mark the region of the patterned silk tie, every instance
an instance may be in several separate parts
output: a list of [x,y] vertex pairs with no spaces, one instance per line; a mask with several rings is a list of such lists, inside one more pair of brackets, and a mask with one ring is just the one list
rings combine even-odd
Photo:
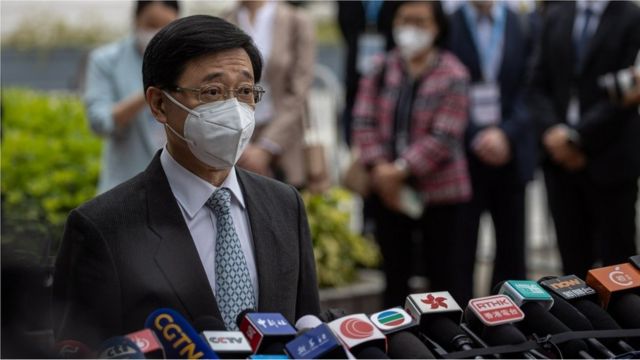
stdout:
[[206,204],[213,212],[216,218],[217,228],[215,263],[216,281],[216,299],[224,321],[228,330],[237,330],[236,317],[242,311],[249,308],[254,309],[255,305],[254,294],[249,271],[231,215],[230,211],[231,191],[226,188],[219,188],[209,199]]

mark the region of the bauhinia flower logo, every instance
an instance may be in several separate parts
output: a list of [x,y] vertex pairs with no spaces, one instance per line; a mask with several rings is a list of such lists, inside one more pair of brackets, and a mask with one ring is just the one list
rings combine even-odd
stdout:
[[425,304],[430,305],[431,309],[437,309],[440,307],[448,308],[448,306],[445,301],[446,301],[446,297],[435,297],[431,294],[427,294],[426,298],[420,300]]

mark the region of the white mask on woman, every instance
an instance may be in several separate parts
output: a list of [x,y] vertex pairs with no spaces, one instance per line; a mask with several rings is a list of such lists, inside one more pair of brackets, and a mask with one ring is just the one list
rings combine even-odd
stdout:
[[422,51],[431,47],[434,40],[434,33],[409,25],[404,25],[402,26],[398,26],[393,29],[393,37],[402,57],[406,60],[411,60]]
[[193,109],[189,109],[166,92],[163,92],[171,101],[189,113],[184,124],[184,137],[169,125],[165,124],[175,135],[187,143],[194,156],[207,165],[219,169],[230,168],[236,164],[250,140],[255,127],[254,110],[246,103],[238,102],[236,98],[208,103],[200,105]]

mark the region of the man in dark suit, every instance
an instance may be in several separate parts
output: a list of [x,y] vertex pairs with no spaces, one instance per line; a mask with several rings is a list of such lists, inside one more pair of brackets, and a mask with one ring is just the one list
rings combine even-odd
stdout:
[[525,278],[525,185],[532,178],[534,167],[534,149],[530,118],[523,99],[526,70],[530,51],[529,46],[530,42],[522,27],[518,16],[503,3],[496,3],[489,1],[466,2],[453,14],[451,21],[449,45],[452,51],[469,70],[472,80],[470,91],[470,119],[465,140],[473,189],[473,199],[463,207],[462,232],[464,247],[460,249],[459,257],[461,270],[459,274],[464,278],[466,293],[463,302],[472,298],[473,278],[480,216],[485,211],[489,211],[493,220],[496,242],[492,285],[502,280]]
[[640,137],[640,120],[636,109],[619,107],[608,100],[606,92],[598,86],[598,77],[631,65],[640,47],[640,10],[635,3],[624,1],[579,1],[559,3],[550,8],[545,18],[532,77],[531,109],[539,131],[539,139],[546,153],[543,162],[549,205],[554,222],[564,273],[582,276],[599,261],[606,265],[624,262],[628,256],[636,253],[635,238],[635,207],[638,189],[637,183],[640,166],[640,153],[637,148]]
[[220,319],[231,329],[239,312],[247,308],[281,313],[291,322],[304,315],[320,312],[313,252],[303,203],[295,188],[234,167],[254,128],[253,109],[264,91],[258,85],[262,69],[260,54],[249,36],[222,19],[200,15],[178,19],[160,31],[149,44],[143,59],[143,77],[146,99],[155,118],[166,127],[167,145],[154,158],[146,170],[129,181],[73,210],[69,216],[57,261],[54,283],[54,318],[56,339],[75,339],[94,346],[109,336],[125,334],[143,328],[147,315],[160,307],[174,308],[192,322],[208,315]]
[[351,144],[352,112],[361,76],[366,74],[364,69],[357,64],[373,64],[372,59],[362,52],[373,50],[364,46],[367,37],[379,37],[382,45],[378,50],[385,52],[393,48],[392,26],[393,18],[397,4],[393,1],[368,0],[364,1],[337,1],[338,23],[346,48],[345,77],[345,107],[342,121],[345,140],[347,144]]

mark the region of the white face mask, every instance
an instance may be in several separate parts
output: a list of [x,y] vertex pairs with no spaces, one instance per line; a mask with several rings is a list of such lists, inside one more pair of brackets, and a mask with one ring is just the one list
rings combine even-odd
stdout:
[[246,103],[238,102],[235,97],[228,100],[202,104],[193,109],[189,109],[176,100],[166,92],[164,92],[169,99],[188,113],[184,126],[184,137],[169,125],[165,124],[170,131],[188,144],[189,148],[196,158],[211,167],[221,169],[234,166],[248,144],[253,133],[255,125],[254,110]]
[[396,43],[403,58],[407,60],[411,60],[420,52],[431,47],[434,40],[434,36],[432,32],[423,30],[412,26],[399,26],[393,29],[393,35],[395,43]]
[[138,29],[135,33],[135,40],[137,45],[144,51],[153,37],[157,34],[158,30],[144,30]]

